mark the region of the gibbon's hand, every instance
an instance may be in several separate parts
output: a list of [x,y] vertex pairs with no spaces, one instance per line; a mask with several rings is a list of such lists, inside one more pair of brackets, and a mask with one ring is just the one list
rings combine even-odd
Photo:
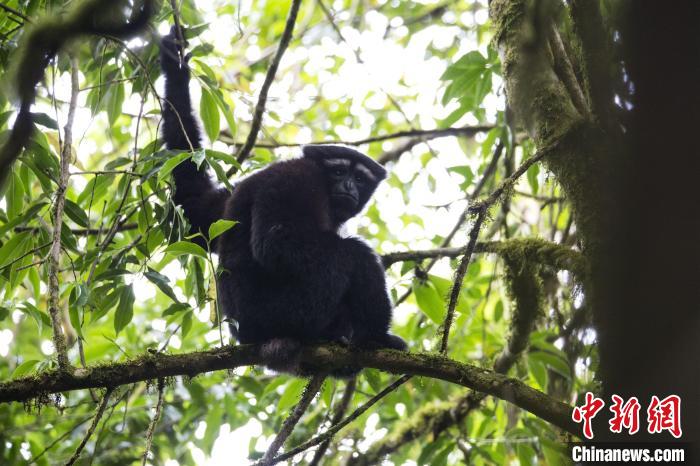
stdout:
[[184,50],[188,44],[184,40],[184,44],[180,43],[177,35],[176,26],[172,26],[169,34],[163,37],[161,41],[160,53],[161,65],[163,71],[169,79],[189,79],[190,73],[188,62],[192,54],[184,54]]

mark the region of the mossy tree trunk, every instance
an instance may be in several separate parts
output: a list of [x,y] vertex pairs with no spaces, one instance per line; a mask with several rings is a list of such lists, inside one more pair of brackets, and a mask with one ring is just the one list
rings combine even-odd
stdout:
[[[490,13],[495,29],[494,41],[502,60],[508,102],[521,124],[539,147],[556,145],[556,150],[545,161],[574,206],[577,228],[589,266],[585,288],[586,300],[593,310],[600,353],[599,375],[608,401],[613,393],[626,397],[637,396],[645,409],[651,396],[681,395],[682,401],[683,441],[700,441],[700,261],[700,215],[696,187],[700,172],[695,138],[700,106],[698,98],[700,43],[694,30],[699,8],[696,2],[674,2],[672,9],[642,1],[616,5],[627,10],[609,18],[627,18],[626,24],[604,24],[596,1],[571,1],[570,18],[581,43],[569,49],[579,51],[586,77],[581,84],[589,98],[590,113],[578,111],[565,84],[555,72],[544,29],[553,18],[554,3],[519,0],[491,0]],[[633,86],[631,101],[625,110],[613,104],[615,85]],[[616,436],[616,440],[640,440],[640,434],[634,437]],[[606,435],[607,425],[602,423],[596,434]],[[620,52],[616,62],[610,59],[613,49]],[[654,440],[669,440],[671,436],[655,435]],[[646,421],[646,412],[641,413],[642,426]]]

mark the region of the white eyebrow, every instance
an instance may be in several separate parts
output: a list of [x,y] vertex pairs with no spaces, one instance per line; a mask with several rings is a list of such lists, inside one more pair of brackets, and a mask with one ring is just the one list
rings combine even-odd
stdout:
[[376,181],[376,177],[368,168],[361,164],[356,165],[356,170],[361,172],[366,176],[372,181]]
[[333,158],[331,159],[323,159],[322,162],[325,166],[330,167],[347,167],[351,164],[350,160],[341,158]]

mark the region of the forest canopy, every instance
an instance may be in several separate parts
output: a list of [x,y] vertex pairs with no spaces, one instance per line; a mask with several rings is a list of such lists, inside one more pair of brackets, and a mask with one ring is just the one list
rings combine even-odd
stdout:
[[[666,125],[644,109],[679,103],[653,99],[655,76],[633,44],[642,43],[643,32],[623,20],[629,2],[536,0],[358,1],[334,0],[198,1],[2,0],[0,4],[0,195],[0,464],[19,464],[281,464],[374,465],[387,458],[393,464],[569,464],[566,443],[583,437],[571,414],[585,394],[638,396],[645,409],[650,395],[677,393],[683,398],[686,439],[698,439],[698,317],[691,312],[692,260],[676,269],[682,284],[669,276],[649,285],[647,271],[676,268],[668,257],[698,257],[697,248],[681,237],[668,253],[646,236],[647,213],[633,207],[646,189],[633,181],[653,174],[650,126]],[[345,144],[366,153],[390,172],[364,213],[344,226],[343,234],[363,237],[381,257],[394,307],[393,331],[409,343],[410,352],[362,351],[323,343],[303,348],[302,360],[321,373],[353,363],[365,368],[354,378],[296,377],[266,370],[258,347],[237,344],[219,310],[214,276],[221,271],[214,249],[190,236],[182,208],[173,203],[172,170],[188,158],[206,169],[225,188],[274,162],[295,157],[309,143]],[[202,150],[167,151],[160,136],[163,102],[158,42],[175,24],[182,26],[192,73],[190,89],[205,138]],[[643,198],[651,206],[689,199],[682,191],[693,183],[681,182]],[[660,356],[645,344],[658,328],[669,343],[673,327],[678,341]],[[698,226],[686,210],[668,222],[695,239]],[[210,240],[237,225],[222,219],[208,230]],[[679,286],[674,308],[665,315],[664,291]],[[682,141],[668,141],[670,155],[688,153]],[[607,417],[593,428],[608,440]],[[692,74],[679,64],[678,79],[691,81]]]

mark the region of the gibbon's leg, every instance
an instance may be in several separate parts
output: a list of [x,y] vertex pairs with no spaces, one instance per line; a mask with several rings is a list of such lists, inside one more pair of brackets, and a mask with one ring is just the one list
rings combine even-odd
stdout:
[[346,297],[348,306],[347,310],[353,333],[352,343],[361,347],[374,348],[389,348],[401,350],[406,350],[407,345],[401,338],[389,333],[389,329],[392,316],[392,306],[386,288],[385,272],[377,256],[371,248],[362,241],[349,237],[345,242],[352,252],[353,267],[349,290]]
[[239,326],[238,333],[240,343],[259,343],[275,338],[290,338],[304,343],[325,340],[349,343],[349,323],[342,324],[343,315],[340,294],[331,294],[334,284],[320,280],[319,277],[310,277],[304,280],[292,279],[271,279],[267,277],[268,282],[260,286],[246,280],[240,281],[237,292],[238,302],[236,306]]

